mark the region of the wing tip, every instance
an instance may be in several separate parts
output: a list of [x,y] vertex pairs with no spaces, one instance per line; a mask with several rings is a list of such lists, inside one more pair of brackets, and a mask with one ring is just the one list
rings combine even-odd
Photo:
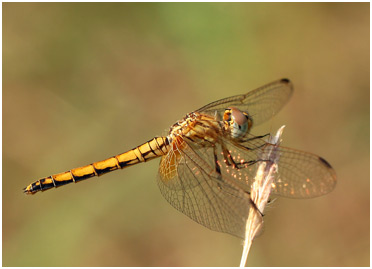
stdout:
[[293,85],[291,80],[287,78],[282,78],[281,80],[280,78],[280,82],[282,85],[286,85],[285,86],[288,91],[288,96],[289,94],[288,100],[289,98],[293,93],[294,89],[293,90]]
[[334,183],[332,190],[333,190],[334,186],[336,185],[337,179],[336,173],[333,167],[323,158],[319,156],[318,155],[319,160],[327,169],[329,173],[332,178],[332,180]]
[[292,82],[287,78],[282,78],[280,81],[283,83],[288,84]]
[[319,156],[319,160],[327,167],[331,169],[333,169],[333,168],[324,158],[320,157]]

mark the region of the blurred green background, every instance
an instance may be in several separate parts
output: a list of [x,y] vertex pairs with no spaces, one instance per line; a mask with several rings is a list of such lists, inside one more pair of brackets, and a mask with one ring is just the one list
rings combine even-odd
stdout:
[[255,129],[253,133],[262,134],[286,124],[283,145],[310,151],[324,157],[334,166],[338,176],[338,185],[332,193],[321,198],[305,200],[279,199],[266,210],[264,233],[254,241],[248,261],[248,266],[369,266],[370,240],[369,147],[369,3],[66,3],[3,3],[3,266],[238,266],[242,250],[242,241],[229,235],[213,232],[195,223],[171,207],[162,197],[156,186],[157,160],[83,182],[32,196],[23,195],[22,188],[36,179],[91,163],[131,149],[156,135],[165,135],[173,123],[189,112],[217,99],[243,93],[282,77],[289,77],[295,85],[295,94],[282,112],[267,124]]

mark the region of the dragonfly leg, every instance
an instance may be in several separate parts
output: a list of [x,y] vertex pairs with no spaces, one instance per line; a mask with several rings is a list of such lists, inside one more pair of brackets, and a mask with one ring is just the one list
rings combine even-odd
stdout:
[[[224,158],[226,160],[226,164],[233,167],[233,168],[238,169],[245,168],[247,164],[248,165],[252,165],[256,163],[261,160],[251,160],[244,162],[240,163],[236,163],[233,159],[231,155],[227,149],[223,144],[222,147]],[[258,146],[261,147],[265,145],[266,144]]]
[[254,150],[258,149],[267,145],[269,143],[264,142],[264,143],[255,147],[249,147],[242,145],[241,146],[248,150]]
[[270,135],[270,133],[268,133],[263,135],[257,136],[255,136],[247,139],[243,139],[242,142],[246,142],[251,141],[257,139],[261,139],[266,137]]
[[215,146],[213,148],[214,162],[215,166],[215,170],[219,176],[219,179],[222,178],[220,164],[219,166],[217,155],[217,150]]
[[223,143],[222,145],[221,143],[223,155],[226,162],[224,162],[228,165],[234,167],[232,168],[237,168],[237,165],[233,159],[231,155]]
[[251,160],[249,161],[236,164],[236,168],[239,169],[246,168],[246,165],[251,166],[249,165],[253,165],[260,161],[263,161],[261,160]]
[[[217,150],[215,146],[213,148],[214,162],[215,166],[215,170],[218,175],[217,179],[221,181],[222,181],[222,177],[220,165],[219,166],[217,155]],[[218,183],[218,188],[221,189],[222,189],[220,183]]]
[[255,203],[251,200],[252,202],[252,204],[257,212],[259,212],[259,213],[261,216],[262,217],[266,216],[264,215],[265,214],[261,212]]
[[[252,205],[257,212],[259,212],[259,213],[263,218],[265,216],[258,208],[254,201],[250,198],[250,201]],[[247,193],[250,197],[250,192],[246,191],[244,192]]]

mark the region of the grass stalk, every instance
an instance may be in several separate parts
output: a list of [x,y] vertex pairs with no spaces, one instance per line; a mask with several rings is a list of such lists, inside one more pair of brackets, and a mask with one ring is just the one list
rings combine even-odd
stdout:
[[246,223],[246,230],[242,256],[241,260],[240,267],[245,267],[251,245],[254,239],[259,233],[263,224],[263,213],[269,198],[273,181],[278,168],[277,165],[280,155],[278,147],[281,141],[280,137],[281,137],[284,127],[283,125],[277,132],[275,136],[269,138],[269,145],[264,148],[261,154],[260,159],[263,161],[258,162],[257,170],[254,182],[251,187],[250,199],[255,206],[251,206]]

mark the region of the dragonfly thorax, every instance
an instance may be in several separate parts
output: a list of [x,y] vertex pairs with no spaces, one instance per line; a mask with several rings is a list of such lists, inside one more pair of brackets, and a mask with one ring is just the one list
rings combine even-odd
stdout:
[[213,144],[217,142],[220,135],[223,130],[223,123],[220,121],[216,121],[215,117],[208,115],[195,112],[188,114],[181,120],[174,124],[170,129],[168,137],[168,141],[171,143],[178,137],[188,138],[188,139],[201,145],[209,144],[211,143]]
[[220,136],[229,136],[233,139],[239,140],[245,137],[249,132],[252,126],[252,118],[245,112],[243,112],[233,106],[226,109],[222,120],[216,116],[213,116],[196,112],[187,114],[183,119],[175,123],[170,129],[168,137],[168,141],[171,143],[178,137],[186,138],[201,145],[211,144],[215,144],[218,140]]
[[251,117],[245,112],[240,111],[238,108],[232,107],[230,107],[225,110],[225,112],[223,116],[223,120],[225,124],[225,129],[230,132],[231,137],[235,139],[240,139],[244,137],[244,136],[248,134],[252,126],[253,121]]

